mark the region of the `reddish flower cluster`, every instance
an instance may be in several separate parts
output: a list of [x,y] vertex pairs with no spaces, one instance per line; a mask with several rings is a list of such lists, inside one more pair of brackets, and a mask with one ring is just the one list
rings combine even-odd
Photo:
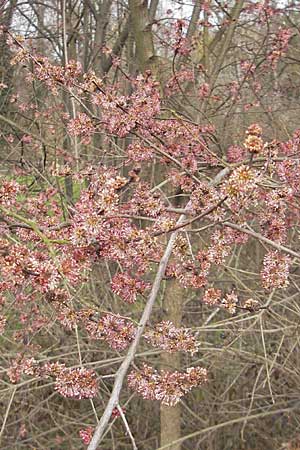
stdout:
[[22,188],[16,181],[12,180],[7,180],[3,179],[2,181],[1,179],[0,194],[0,205],[7,207],[9,207],[15,204],[17,200],[17,196],[22,190]]
[[[278,2],[277,2],[274,7],[269,0],[263,0],[265,1],[257,2],[249,2],[245,7],[243,12],[248,13],[252,15],[254,13],[258,13],[259,23],[264,23],[268,21],[275,15],[280,11],[278,7],[276,7]],[[285,8],[285,6],[282,7]]]
[[221,290],[213,288],[208,288],[204,293],[202,300],[202,302],[210,306],[219,306],[221,298],[222,293]]
[[192,367],[187,369],[185,373],[177,372],[179,371],[171,372],[162,370],[160,373],[145,363],[140,371],[132,371],[128,376],[128,385],[145,399],[154,400],[158,400],[168,406],[173,406],[186,394],[194,387],[204,384],[207,380],[207,370],[200,367]]
[[21,354],[19,354],[12,362],[8,370],[7,369],[7,374],[9,378],[11,383],[15,383],[19,382],[23,374],[28,375],[39,375],[38,365],[33,357],[27,357]]
[[160,196],[156,193],[151,193],[149,186],[145,183],[139,183],[135,192],[132,199],[131,207],[133,214],[137,214],[144,215],[151,217],[157,217],[165,210],[163,203],[160,198]]
[[149,330],[144,334],[144,338],[152,345],[155,347],[158,347],[169,352],[183,351],[191,353],[192,355],[198,351],[198,345],[193,335],[189,329],[185,328],[176,328],[171,321],[163,321],[155,326],[153,329]]
[[78,321],[78,313],[71,307],[67,305],[69,304],[58,302],[60,301],[56,301],[52,303],[52,305],[56,311],[57,316],[57,320],[66,328],[69,330],[74,330]]
[[131,277],[127,272],[123,272],[118,274],[113,277],[111,284],[111,288],[113,292],[121,297],[125,302],[130,303],[134,303],[138,295],[139,294],[143,294],[149,285],[149,283],[145,283],[143,280],[139,280]]
[[174,94],[179,91],[183,83],[188,81],[193,82],[194,80],[194,72],[191,70],[186,68],[182,70],[178,70],[175,75],[172,76],[168,81],[165,88],[165,93],[166,95],[170,95]]
[[150,147],[143,145],[142,144],[138,142],[134,142],[128,146],[126,150],[129,160],[128,162],[139,162],[152,160],[155,155],[154,150]]
[[237,305],[239,300],[235,292],[231,292],[231,293],[225,295],[225,296],[221,301],[220,306],[228,310],[230,314],[235,314]]
[[299,160],[293,159],[285,159],[285,160],[277,163],[276,167],[279,178],[293,190],[293,193],[300,193],[300,165]]
[[175,52],[175,54],[186,55],[190,53],[191,49],[190,44],[187,38],[183,36],[183,31],[185,27],[185,23],[183,20],[179,19],[180,20],[176,20],[174,27],[174,33],[175,43],[173,44],[173,48]]
[[82,68],[79,62],[71,60],[64,66],[53,65],[47,57],[38,56],[32,56],[23,44],[21,38],[16,38],[14,42],[10,36],[9,41],[11,48],[14,52],[14,56],[10,63],[14,65],[20,63],[24,63],[29,60],[32,59],[35,65],[33,73],[27,76],[27,81],[32,81],[34,78],[44,82],[55,96],[58,92],[57,86],[60,85],[71,87],[75,85],[78,78],[82,77]]
[[91,118],[84,113],[79,112],[76,117],[76,118],[70,120],[68,124],[68,131],[71,136],[78,136],[82,137],[82,141],[81,142],[86,145],[90,144],[91,140],[91,137],[95,130],[95,128]]
[[94,428],[91,426],[88,427],[84,429],[81,429],[79,432],[80,438],[81,436],[82,442],[86,445],[88,445],[90,442],[92,438],[94,432]]
[[228,148],[227,153],[227,158],[230,163],[234,163],[243,161],[246,157],[247,151],[246,153],[246,149],[238,145],[232,145]]
[[205,269],[201,269],[197,268],[194,262],[189,260],[179,262],[171,264],[167,267],[166,273],[166,277],[171,278],[176,278],[182,286],[187,287],[200,288],[204,286],[207,281],[206,277],[207,277],[210,264]]
[[100,320],[96,321],[91,319],[91,315],[89,312],[86,314],[81,314],[81,318],[84,326],[87,332],[92,339],[102,339],[106,341],[111,348],[119,351],[124,349],[131,343],[134,338],[136,331],[134,325],[129,321],[118,315],[110,314],[105,314]]
[[130,96],[124,96],[116,95],[113,89],[107,91],[106,94],[99,92],[92,94],[92,102],[102,109],[103,122],[102,124],[109,132],[117,135],[120,137],[124,137],[137,126],[147,127],[151,127],[153,119],[160,112],[160,97],[157,85],[150,77],[145,78],[139,75],[136,80],[131,82],[135,85],[135,92]]
[[227,204],[232,210],[237,212],[247,205],[249,205],[249,201],[254,199],[257,194],[256,191],[257,184],[259,177],[258,173],[247,165],[242,165],[235,169],[227,180],[223,184],[222,191],[224,195],[228,196]]
[[[117,418],[121,416],[121,412],[119,408],[115,407],[112,412],[112,418]],[[122,407],[121,409],[124,414],[126,412],[126,408]]]
[[[190,209],[196,213],[200,213],[214,206],[220,202],[221,198],[220,193],[215,188],[211,186],[207,183],[201,182],[193,190],[190,197],[190,204],[189,202]],[[212,213],[207,217],[217,220],[223,217],[224,212],[221,207],[217,207],[219,208],[214,209]]]
[[107,229],[109,226],[103,218],[104,213],[112,215],[116,210],[119,200],[118,191],[128,182],[125,178],[118,176],[114,170],[102,168],[90,174],[90,183],[88,188],[82,190],[80,198],[76,205],[76,213],[73,220],[73,226],[71,232],[71,238],[73,243],[80,246],[87,245],[94,243],[98,236],[102,236],[102,240],[107,234]]
[[284,288],[288,286],[289,282],[288,278],[289,274],[289,267],[291,263],[291,259],[288,255],[281,254],[277,251],[271,251],[266,254],[263,261],[263,269],[261,273],[263,287],[266,289],[280,288]]
[[226,309],[232,314],[235,314],[236,310],[236,307],[239,301],[239,300],[235,292],[227,293],[224,298],[222,295],[221,290],[213,288],[208,288],[205,292],[202,299],[202,302],[210,306],[213,306]]
[[267,193],[263,198],[264,202],[262,210],[260,214],[260,224],[264,235],[275,242],[284,243],[287,238],[287,229],[288,231],[286,214],[287,212],[287,206],[292,200],[292,193],[291,189],[275,189]]
[[259,302],[256,300],[252,298],[248,298],[243,304],[243,308],[246,309],[247,309],[252,312],[253,311],[257,311],[259,308]]
[[251,74],[252,76],[255,73],[256,67],[252,62],[246,60],[242,60],[244,61],[241,61],[240,66],[242,70],[246,75],[246,76]]
[[98,389],[98,384],[96,374],[93,370],[82,368],[78,368],[72,369],[63,367],[56,376],[55,384],[55,388],[62,396],[77,399],[89,398],[93,398],[97,395]]
[[246,132],[247,137],[246,138],[244,142],[244,147],[251,153],[255,153],[257,154],[262,152],[263,146],[263,141],[261,137],[262,133],[262,128],[257,124],[251,124],[253,125],[249,126]]
[[77,79],[82,76],[82,68],[80,63],[71,59],[65,66],[60,66],[54,65],[50,62],[48,58],[44,57],[38,57],[35,67],[34,77],[39,80],[44,82],[52,92],[54,94],[58,93],[57,85],[60,84],[69,87],[71,87],[76,84]]
[[284,28],[286,29],[280,29],[276,34],[273,41],[271,52],[268,54],[267,59],[271,64],[273,68],[275,68],[280,58],[285,55],[288,49],[288,45],[293,33],[291,29]]
[[280,148],[284,155],[289,156],[298,156],[300,152],[300,131],[298,128],[293,134],[292,138],[285,142],[280,143]]
[[181,235],[183,234],[178,234],[176,237],[173,248],[173,254],[180,258],[180,259],[184,260],[187,255],[188,248],[188,241],[185,236]]
[[227,257],[230,253],[234,244],[244,244],[248,239],[247,235],[235,230],[226,227],[220,230],[217,230],[212,234],[211,239],[211,243],[209,247],[206,252],[200,252],[197,257],[204,262],[203,260],[204,256],[208,264],[213,264],[220,265],[224,263]]
[[210,87],[208,83],[202,83],[198,90],[198,95],[200,99],[204,98],[209,97],[210,93]]
[[[57,265],[49,255],[43,251],[31,250],[25,245],[21,244],[10,245],[8,250],[1,259],[1,271],[2,275],[5,280],[0,283],[2,290],[9,290],[16,291],[20,285],[31,287],[39,292],[45,293],[49,291],[53,291],[58,288],[63,278],[67,279],[73,286],[83,280],[82,272],[85,267],[84,260],[78,261],[72,249],[66,248],[66,252],[57,257]],[[28,231],[19,233],[26,235]]]

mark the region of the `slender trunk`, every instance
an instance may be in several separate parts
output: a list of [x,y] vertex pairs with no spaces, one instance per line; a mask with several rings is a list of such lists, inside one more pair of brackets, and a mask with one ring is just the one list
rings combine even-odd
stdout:
[[[9,48],[6,41],[8,36],[4,32],[0,37],[0,82],[8,87],[0,90],[0,109],[6,113],[9,108],[9,95],[11,87],[11,82],[13,74],[13,66],[10,65],[10,58],[11,56]],[[11,25],[14,11],[17,3],[16,0],[12,0],[9,2],[5,2],[3,8],[0,9],[0,26],[4,26],[4,29],[9,29]]]
[[142,72],[149,68],[152,68],[153,59],[155,58],[155,53],[150,19],[147,5],[147,1],[143,0],[129,0],[129,6],[131,19],[132,29],[135,41],[136,51],[136,56],[138,63],[140,71]]
[[[181,450],[181,443],[172,445],[171,443],[181,437],[181,406],[179,402],[178,404],[172,407],[161,405],[160,412],[161,442],[161,447],[170,443],[170,445],[166,450]],[[177,284],[179,283],[172,280],[168,282],[164,298],[164,303],[165,319],[171,321],[174,325],[179,326],[181,325],[182,313],[182,306],[183,300],[186,290]],[[161,364],[163,369],[170,370],[176,370],[180,369],[180,353],[163,353],[161,356]]]

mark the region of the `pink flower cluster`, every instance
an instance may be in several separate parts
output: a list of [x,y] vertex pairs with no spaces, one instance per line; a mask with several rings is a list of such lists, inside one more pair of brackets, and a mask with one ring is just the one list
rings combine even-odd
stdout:
[[183,68],[185,69],[179,70],[170,78],[166,84],[165,91],[166,95],[170,95],[174,94],[179,91],[184,82],[194,82],[194,80],[195,76],[193,71],[189,69]]
[[181,19],[177,19],[174,25],[174,34],[175,42],[173,46],[173,48],[175,52],[175,54],[186,55],[190,54],[191,48],[190,43],[186,37],[184,37],[183,33],[185,26],[185,21]]
[[285,28],[281,28],[276,34],[273,41],[272,48],[271,52],[268,54],[267,59],[271,64],[273,68],[275,68],[280,58],[282,58],[286,53],[288,49],[288,45],[293,33],[291,29]]
[[226,258],[230,253],[234,244],[244,244],[248,239],[247,235],[235,230],[233,230],[228,227],[221,228],[223,229],[218,229],[212,234],[211,239],[210,245],[206,251],[200,251],[198,255],[198,259],[204,262],[205,259],[207,265],[215,264],[220,265],[225,263]]
[[115,134],[120,137],[125,137],[131,131],[137,127],[144,128],[151,128],[154,117],[160,112],[160,97],[156,82],[151,79],[151,77],[146,75],[146,77],[138,76],[136,80],[131,80],[135,90],[131,96],[117,95],[112,87],[107,89],[106,94],[103,91],[92,94],[92,100],[95,105],[101,107],[103,120],[102,124],[108,132]]
[[300,131],[298,128],[293,134],[292,138],[285,142],[280,143],[280,148],[284,155],[289,156],[299,156],[300,150]]
[[292,189],[294,193],[298,194],[300,191],[300,164],[298,159],[286,159],[277,163],[276,168],[279,178]]
[[241,166],[235,169],[227,180],[223,183],[222,190],[224,195],[228,196],[227,204],[230,206],[231,210],[236,212],[240,210],[247,205],[249,205],[249,201],[255,198],[258,179],[259,177],[258,173],[250,167],[245,165],[241,165]]
[[90,144],[91,140],[91,137],[95,131],[95,127],[93,123],[91,118],[87,115],[85,113],[79,112],[76,117],[77,118],[72,119],[69,121],[67,129],[68,129],[68,133],[72,136],[80,136],[82,139],[82,143],[86,145]]
[[80,63],[70,59],[69,63],[64,66],[60,66],[54,65],[50,62],[48,58],[44,57],[37,57],[36,62],[35,68],[34,77],[43,82],[50,88],[53,94],[58,94],[57,85],[63,85],[68,87],[72,87],[76,82],[77,79],[82,76],[82,68]]
[[21,191],[22,193],[22,188],[16,181],[12,180],[7,180],[3,179],[5,180],[1,180],[0,189],[0,205],[7,207],[9,207],[15,204],[17,200],[17,196]]
[[209,265],[203,269],[199,269],[193,261],[188,260],[177,263],[169,264],[166,271],[166,278],[176,278],[182,286],[186,287],[201,288],[207,283],[207,279],[206,279],[210,265]]
[[[9,247],[9,251],[0,258],[1,262],[1,272],[2,276],[5,280],[0,282],[1,290],[6,290],[17,291],[19,286],[23,285],[29,287],[38,292],[44,293],[58,289],[63,277],[74,285],[83,280],[82,272],[86,265],[84,260],[78,261],[71,248],[67,248],[65,253],[57,256],[57,264],[53,260],[48,254],[41,250],[30,250],[26,245],[20,244],[16,244]],[[60,267],[56,265],[60,263]]]
[[125,302],[130,303],[134,303],[136,299],[139,294],[143,294],[149,285],[149,283],[147,283],[142,280],[136,279],[130,276],[128,272],[124,272],[118,274],[113,277],[111,284],[111,290],[116,294],[120,296]]
[[110,226],[103,218],[104,213],[112,215],[117,209],[119,198],[118,191],[128,182],[125,178],[117,175],[115,170],[104,168],[93,171],[90,177],[90,183],[88,188],[81,191],[80,197],[76,205],[76,212],[73,218],[73,223],[71,231],[71,238],[74,245],[84,246],[95,242],[101,235],[101,240],[108,239],[107,233],[109,233]]
[[227,159],[230,163],[234,163],[243,161],[246,157],[247,153],[246,149],[238,145],[232,145],[228,148],[227,153]]
[[150,366],[144,364],[140,371],[132,371],[128,376],[128,384],[130,388],[134,390],[145,399],[161,401],[163,405],[172,406],[177,404],[179,400],[193,388],[207,382],[207,370],[200,367],[192,367],[187,369],[185,373],[179,372],[180,371],[171,372],[163,370],[160,373]]
[[244,142],[244,146],[246,150],[247,150],[251,153],[253,153],[257,154],[262,152],[263,148],[263,141],[261,137],[262,133],[262,128],[257,124],[253,124],[248,127],[246,134],[247,136]]
[[213,288],[210,288],[205,291],[202,300],[203,303],[208,305],[226,309],[232,314],[235,314],[236,310],[236,307],[239,302],[239,300],[235,292],[227,293],[224,298],[222,295],[221,290]]
[[222,293],[221,290],[213,288],[210,288],[205,291],[202,299],[201,302],[210,306],[219,306],[220,304],[221,297]]
[[66,329],[70,330],[74,330],[78,321],[78,313],[71,307],[68,304],[57,301],[52,303],[57,315],[57,319]]
[[19,353],[16,358],[12,362],[8,370],[7,369],[7,374],[9,378],[11,383],[15,383],[19,382],[23,374],[28,375],[39,375],[39,371],[37,363],[33,357],[27,357]]
[[93,398],[97,395],[98,391],[98,384],[96,374],[93,370],[88,369],[84,368],[76,368],[74,369],[62,367],[60,371],[56,375],[55,388],[62,396],[76,399]]
[[265,236],[275,242],[284,243],[287,238],[287,233],[288,229],[287,222],[287,206],[292,200],[291,189],[285,188],[287,189],[275,189],[265,194],[263,199],[264,201],[262,210],[259,215],[260,217],[260,225]]
[[185,236],[181,235],[183,234],[178,234],[176,237],[173,248],[173,254],[183,260],[186,258],[188,249],[188,241]]
[[130,163],[132,161],[135,162],[149,161],[154,158],[155,154],[154,150],[149,146],[144,145],[139,142],[135,142],[133,143],[128,145],[127,149],[126,150],[129,160]]
[[94,432],[94,428],[91,426],[88,427],[84,429],[81,429],[79,432],[80,438],[81,436],[82,442],[86,445],[88,445],[90,442],[92,438]]
[[[192,191],[190,198],[190,209],[196,213],[200,213],[207,209],[208,209],[219,203],[221,199],[220,194],[215,188],[204,182],[200,182]],[[223,217],[223,211],[221,207],[217,207],[207,218],[214,218],[215,221]]]
[[226,309],[227,309],[230,314],[235,314],[236,312],[236,307],[238,303],[239,300],[235,292],[230,292],[232,293],[227,293],[224,298],[222,298],[220,305],[222,307]]
[[263,268],[261,274],[263,287],[266,289],[280,288],[284,288],[288,286],[289,282],[288,278],[289,274],[289,267],[291,263],[291,259],[289,256],[282,254],[275,250],[276,251],[271,251],[266,254],[263,261]]
[[131,205],[131,210],[133,214],[144,215],[151,217],[157,217],[165,210],[164,205],[158,193],[151,193],[150,187],[145,183],[139,183],[132,198]]
[[86,314],[81,314],[82,323],[88,334],[93,339],[101,339],[106,341],[111,348],[119,351],[123,350],[131,343],[135,336],[136,330],[132,322],[118,315],[108,313],[101,317],[100,320],[92,320],[92,312]]
[[202,83],[198,89],[198,95],[200,99],[206,98],[209,97],[210,93],[210,87],[208,83]]
[[190,329],[184,328],[176,328],[172,322],[168,321],[163,321],[155,326],[154,328],[149,330],[144,334],[144,337],[152,346],[157,347],[169,352],[183,351],[188,352],[192,355],[198,351],[198,345],[195,338]]
[[[117,418],[121,416],[121,411],[116,407],[115,407],[112,412],[112,418]],[[121,409],[124,414],[126,412],[126,408],[122,407]]]

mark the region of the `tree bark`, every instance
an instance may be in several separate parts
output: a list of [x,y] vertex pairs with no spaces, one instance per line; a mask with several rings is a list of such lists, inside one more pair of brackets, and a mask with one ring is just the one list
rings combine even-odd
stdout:
[[[9,48],[6,41],[7,37],[5,31],[0,37],[0,83],[3,83],[8,86],[6,89],[0,89],[0,111],[5,111],[6,113],[9,106],[9,94],[13,72],[13,68],[10,64],[10,58],[11,56]],[[11,25],[14,11],[17,3],[16,0],[12,0],[1,5],[0,14],[0,26],[4,26],[4,29],[9,29]]]
[[[181,445],[180,443],[172,445],[171,443],[181,437],[181,406],[179,402],[178,404],[172,407],[161,405],[160,412],[161,442],[161,446],[171,444],[165,450],[181,450]],[[168,282],[164,298],[164,303],[165,319],[170,321],[177,327],[181,326],[183,297],[184,297],[186,290],[179,285],[178,282],[172,280]],[[180,353],[163,353],[161,356],[161,363],[163,369],[174,371],[180,369]]]
[[135,41],[136,49],[136,56],[139,68],[142,73],[147,69],[152,67],[153,63],[153,59],[155,59],[155,53],[152,33],[151,26],[152,26],[148,12],[147,1],[143,0],[129,0],[129,6],[133,33]]

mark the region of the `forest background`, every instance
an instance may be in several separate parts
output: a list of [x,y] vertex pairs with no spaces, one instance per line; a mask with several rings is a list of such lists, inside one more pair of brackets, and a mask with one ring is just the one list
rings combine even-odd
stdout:
[[300,75],[300,1],[196,0],[191,2],[150,0],[0,0],[0,346],[0,449],[77,449],[266,450],[300,449],[299,260],[300,128],[299,119]]

